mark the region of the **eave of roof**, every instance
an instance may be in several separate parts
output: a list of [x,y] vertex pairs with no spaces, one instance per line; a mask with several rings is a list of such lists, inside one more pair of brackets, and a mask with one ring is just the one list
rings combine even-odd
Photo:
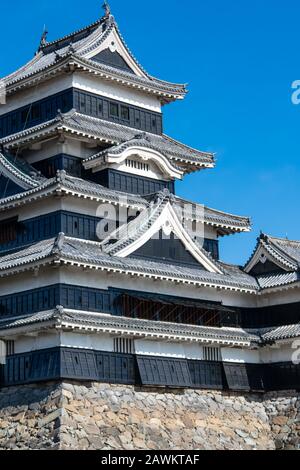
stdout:
[[[56,195],[78,197],[105,203],[110,203],[139,210],[146,208],[151,201],[156,197],[156,193],[144,197],[137,195],[111,190],[95,183],[67,175],[64,171],[59,171],[56,177],[51,179],[45,180],[38,186],[30,190],[15,195],[0,199],[0,212],[6,211],[18,207]],[[247,218],[243,219],[232,215],[216,211],[217,217],[211,217],[211,214],[214,210],[201,205],[194,204],[196,211],[190,210],[186,205],[183,214],[185,220],[194,220],[212,226],[228,234],[237,233],[250,229]],[[175,196],[175,204],[178,205],[177,210],[181,211],[181,205],[187,202]]]
[[94,332],[98,332],[112,334],[120,334],[140,338],[151,338],[152,340],[167,339],[170,341],[183,342],[194,342],[206,344],[217,344],[225,346],[248,347],[258,344],[260,340],[259,336],[248,332],[239,328],[219,328],[200,326],[192,326],[188,325],[137,319],[132,319],[104,314],[79,311],[59,307],[53,310],[19,317],[3,319],[0,322],[0,337],[18,333],[22,330],[26,332],[30,327],[39,330],[43,328],[54,328],[68,330],[78,330],[89,333]]
[[157,280],[163,280],[174,283],[221,289],[254,294],[258,292],[258,286],[254,278],[238,271],[228,271],[223,274],[217,274],[184,266],[172,265],[134,258],[120,258],[104,254],[99,243],[65,237],[62,233],[57,239],[45,240],[13,254],[5,255],[0,258],[0,277],[10,276],[20,272],[34,269],[45,265],[82,267],[97,271],[110,272]]
[[[175,99],[180,99],[184,97],[187,91],[185,85],[181,84],[175,84],[157,79],[149,75],[141,66],[131,52],[125,42],[112,16],[109,18],[103,18],[89,26],[58,40],[40,47],[39,51],[33,59],[15,72],[2,79],[6,82],[7,95],[11,94],[25,87],[33,86],[36,80],[41,81],[51,78],[57,73],[61,73],[65,67],[69,67],[71,72],[76,69],[97,74],[108,80],[116,80],[121,84],[132,87],[141,89],[146,92],[155,94],[161,97],[162,101],[169,102]],[[95,45],[99,46],[108,36],[114,28],[127,52],[133,61],[141,71],[143,76],[137,76],[104,64],[97,63],[83,56],[91,51]],[[85,35],[85,31],[90,31],[90,35]],[[79,37],[78,41],[75,37]]]
[[37,171],[32,167],[25,162],[20,159],[16,156],[15,157],[7,155],[3,152],[0,152],[0,175],[3,175],[25,190],[36,188],[44,182],[45,182],[45,178],[39,175]]
[[[9,149],[27,145],[30,143],[47,139],[63,133],[68,133],[79,138],[84,138],[112,145],[119,145],[135,137],[137,133],[136,129],[97,118],[84,115],[73,110],[65,114],[59,114],[56,118],[18,133],[4,137],[0,142],[4,147]],[[145,133],[151,142],[152,147],[162,152],[171,160],[176,162],[186,173],[198,170],[200,168],[213,168],[215,163],[213,154],[199,151],[181,143],[165,135],[160,135]]]

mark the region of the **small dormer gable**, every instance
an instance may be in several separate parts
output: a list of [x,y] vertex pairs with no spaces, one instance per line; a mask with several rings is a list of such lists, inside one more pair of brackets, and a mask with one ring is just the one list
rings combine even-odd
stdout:
[[84,162],[85,169],[92,170],[94,174],[106,168],[111,168],[128,173],[154,179],[173,180],[182,179],[184,172],[179,166],[166,155],[151,144],[151,139],[143,134],[141,134],[128,141],[105,150],[89,159]]
[[244,270],[251,275],[257,276],[277,272],[287,272],[296,271],[299,269],[300,255],[300,242],[284,239],[272,237],[264,234],[261,234],[257,241],[257,245],[252,256],[245,266]]

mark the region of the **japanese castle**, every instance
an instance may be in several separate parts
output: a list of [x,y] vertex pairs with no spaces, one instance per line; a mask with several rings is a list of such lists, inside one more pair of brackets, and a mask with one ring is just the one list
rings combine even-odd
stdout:
[[300,368],[294,348],[300,338],[300,242],[261,234],[250,258],[244,266],[229,265],[219,259],[219,242],[223,237],[250,231],[251,223],[248,218],[230,214],[182,199],[175,194],[175,183],[188,174],[215,167],[214,154],[194,149],[166,135],[163,130],[163,107],[186,96],[186,85],[167,82],[149,75],[136,60],[126,44],[106,2],[104,16],[85,28],[49,43],[45,30],[34,58],[19,70],[3,78],[7,101],[0,108],[0,387],[64,379],[145,386],[264,392],[300,388]]

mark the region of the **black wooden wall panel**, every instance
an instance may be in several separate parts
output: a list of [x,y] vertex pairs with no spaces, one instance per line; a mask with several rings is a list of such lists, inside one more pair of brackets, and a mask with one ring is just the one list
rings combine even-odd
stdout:
[[247,378],[248,376],[249,386],[251,390],[251,391],[258,392],[264,391],[266,389],[265,370],[265,366],[262,364],[246,364]]
[[101,63],[103,63],[109,66],[123,70],[124,70],[130,73],[134,74],[133,70],[131,69],[127,63],[117,51],[113,52],[108,48],[107,48],[91,58],[91,60]]
[[96,352],[96,360],[98,375],[98,380],[105,382],[115,383],[134,384],[136,383],[136,363],[134,355],[122,354],[114,354],[102,352]]
[[228,388],[232,390],[239,391],[249,391],[250,387],[247,370],[246,364],[224,363],[224,370],[227,382]]
[[169,238],[164,238],[162,230],[159,233],[157,238],[152,238],[141,247],[137,250],[130,256],[135,257],[139,257],[147,259],[152,259],[163,262],[165,261],[175,263],[182,265],[190,265],[197,266],[198,270],[205,269],[199,263],[191,254],[185,247],[182,242],[171,233]]
[[[56,117],[59,109],[63,114],[74,108],[80,113],[99,118],[151,133],[156,134],[162,134],[163,129],[162,122],[162,114],[124,103],[120,101],[110,99],[76,89],[71,88],[53,95],[0,116],[0,138],[22,131],[48,121]],[[117,109],[117,114],[113,115],[110,111],[113,104]],[[122,112],[122,107],[126,108],[126,113]]]
[[0,117],[0,137],[4,137],[21,131],[52,119],[57,116],[58,109],[64,113],[71,110],[73,106],[73,93],[71,88],[63,91],[15,110]]
[[93,241],[100,241],[97,236],[97,225],[102,219],[96,217],[78,214],[66,211],[59,211],[43,215],[30,219],[18,223],[18,229],[15,239],[6,243],[0,245],[0,253],[4,253],[19,248],[30,245],[37,242],[55,237],[61,232],[65,233],[66,236],[90,240]]
[[114,301],[115,295],[109,291],[84,287],[62,284],[54,285],[13,294],[0,297],[0,317],[20,316],[53,309],[58,305],[62,305],[66,308],[104,313],[114,313]]
[[276,305],[267,307],[248,309],[241,309],[240,313],[241,315],[241,326],[244,328],[262,328],[276,326],[298,324],[300,321],[300,302],[296,303],[281,305]]
[[55,308],[58,305],[60,305],[60,289],[59,285],[49,286],[40,288],[0,297],[0,317],[16,316],[20,316],[37,312],[44,311]]
[[64,170],[70,175],[76,177],[81,177],[83,173],[82,159],[74,156],[64,154],[60,154],[38,162],[32,164],[32,166],[42,173],[45,177],[50,178],[55,177],[58,170]]
[[151,356],[137,356],[137,362],[142,385],[164,386],[175,387],[190,387],[192,384],[190,373],[187,360],[155,357]]
[[284,390],[293,389],[300,390],[300,364],[286,363],[276,363],[274,364],[269,364],[265,366],[265,388],[270,391],[277,390]]
[[171,193],[175,194],[175,183],[171,181],[156,180],[154,179],[136,175],[132,175],[128,173],[111,169],[107,169],[96,173],[86,172],[86,178],[110,189],[132,194],[147,195],[156,193],[164,189],[168,189]]
[[[76,89],[74,89],[74,108],[81,113],[106,120],[151,133],[156,134],[162,134],[163,130],[162,119],[162,114],[157,112],[150,111],[139,107],[133,106],[117,100],[110,99]],[[124,117],[124,113],[122,111],[122,107],[126,109],[127,118]],[[116,113],[112,113],[112,107],[118,111]]]
[[79,380],[98,380],[97,368],[96,364],[95,353],[92,351],[69,349],[63,348],[61,351],[61,376],[64,378],[75,378]]
[[7,386],[30,383],[48,380],[58,379],[60,376],[60,354],[59,347],[55,349],[36,351],[7,357],[6,363],[2,369],[2,386]]
[[223,389],[225,384],[222,363],[218,362],[204,361],[193,360],[189,360],[188,363],[190,374],[191,374],[192,384],[195,388],[208,389]]
[[256,392],[300,389],[300,365],[289,363],[263,364],[240,364],[174,359],[163,357],[134,356],[134,355],[69,348],[56,348],[19,354],[7,357],[6,364],[0,367],[0,386],[8,386],[60,379],[65,378],[77,380],[106,382],[108,383],[139,384],[164,387],[189,388],[189,387],[216,390],[228,388],[235,391],[252,391]]

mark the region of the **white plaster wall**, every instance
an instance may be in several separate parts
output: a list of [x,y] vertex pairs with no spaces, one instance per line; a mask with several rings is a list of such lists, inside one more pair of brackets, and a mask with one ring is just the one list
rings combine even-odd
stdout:
[[164,342],[160,342],[144,340],[135,340],[135,348],[136,354],[146,355],[151,356],[161,356],[177,358],[185,358],[185,351],[183,345],[179,343]]
[[41,84],[37,87],[33,87],[29,89],[21,91],[17,93],[12,96],[8,96],[6,105],[0,106],[0,115],[6,114],[6,113],[11,111],[22,107],[31,103],[55,94],[72,87],[72,81],[73,83],[72,75],[63,75],[56,78]]
[[62,199],[58,199],[50,198],[52,199],[47,199],[36,202],[33,202],[29,205],[24,206],[20,209],[14,209],[0,213],[0,220],[4,220],[10,218],[19,216],[19,221],[30,219],[38,216],[47,214],[62,209]]
[[183,344],[179,343],[162,341],[140,340],[135,340],[135,348],[136,354],[164,357],[182,358],[198,360],[203,360],[203,347],[198,344]]
[[222,359],[224,362],[247,363],[251,363],[256,364],[260,363],[260,359],[259,352],[258,350],[245,350],[234,348],[221,348],[221,353]]
[[108,335],[102,334],[88,334],[68,332],[62,332],[60,336],[60,345],[63,347],[67,347],[87,349],[101,351],[114,352],[114,343],[113,338]]
[[0,106],[0,116],[8,112],[55,94],[72,87],[77,88],[81,90],[124,102],[136,106],[156,112],[161,112],[161,104],[158,98],[147,93],[131,89],[105,80],[100,77],[92,77],[78,72],[71,75],[63,75],[47,81],[37,87],[33,87],[8,97],[6,105]]
[[102,351],[113,352],[114,349],[113,344],[113,338],[108,335],[102,334],[91,334],[67,332],[49,332],[45,333],[41,333],[37,336],[20,336],[15,339],[15,352],[16,354],[28,352],[36,350],[40,350],[57,347],[66,347],[84,349]]
[[269,363],[286,362],[290,362],[292,361],[292,357],[296,350],[292,348],[292,343],[289,344],[280,346],[281,345],[277,345],[277,347],[271,347],[260,350],[260,359],[262,363]]
[[[121,164],[115,164],[107,165],[108,168],[116,169],[116,170],[135,175],[137,175],[157,180],[170,180],[170,179],[167,174],[163,174],[159,167],[150,161],[144,161],[136,159],[136,161],[140,161],[141,163],[145,163],[150,166],[149,167],[149,171],[142,170],[140,169],[127,166],[125,162]],[[130,158],[131,160],[134,158]]]
[[194,344],[184,344],[184,348],[185,356],[187,359],[199,360],[203,360],[204,358],[203,351],[203,347],[198,344]]
[[267,293],[257,297],[257,303],[259,307],[263,307],[283,304],[288,304],[300,302],[300,290],[299,286],[293,289],[283,290],[279,292],[273,292]]
[[52,267],[41,268],[37,276],[30,272],[17,274],[12,277],[0,279],[0,291],[2,295],[49,285],[59,282],[101,289],[106,289],[112,287],[156,293],[207,301],[223,301],[224,305],[235,306],[244,306],[251,305],[254,296],[238,293],[223,291],[212,288],[206,288],[191,286],[164,281],[158,281],[147,279],[132,277],[128,275],[110,274],[105,272],[90,270],[84,270],[83,268],[69,267],[54,268]]
[[34,289],[59,283],[61,279],[59,269],[49,268],[47,269],[41,269],[36,275],[31,271],[13,275],[13,276],[2,278],[0,280],[0,295],[2,296],[24,291]]
[[143,108],[156,112],[161,112],[161,104],[158,98],[137,90],[134,90],[111,82],[106,81],[98,77],[94,77],[79,73],[73,73],[73,85],[74,87],[87,92],[93,93],[113,99],[125,102],[131,105]]
[[40,161],[47,159],[62,153],[83,159],[87,158],[96,153],[97,149],[96,143],[90,146],[86,145],[87,144],[83,141],[76,138],[66,137],[64,142],[60,142],[58,137],[57,137],[45,142],[41,145],[33,145],[29,150],[23,151],[23,155],[27,162],[31,164]]
[[15,342],[15,354],[17,354],[34,351],[35,350],[41,350],[60,346],[60,337],[59,333],[56,332],[52,333],[47,333],[43,334],[42,332],[39,336],[35,337],[29,336],[22,336],[17,338]]

